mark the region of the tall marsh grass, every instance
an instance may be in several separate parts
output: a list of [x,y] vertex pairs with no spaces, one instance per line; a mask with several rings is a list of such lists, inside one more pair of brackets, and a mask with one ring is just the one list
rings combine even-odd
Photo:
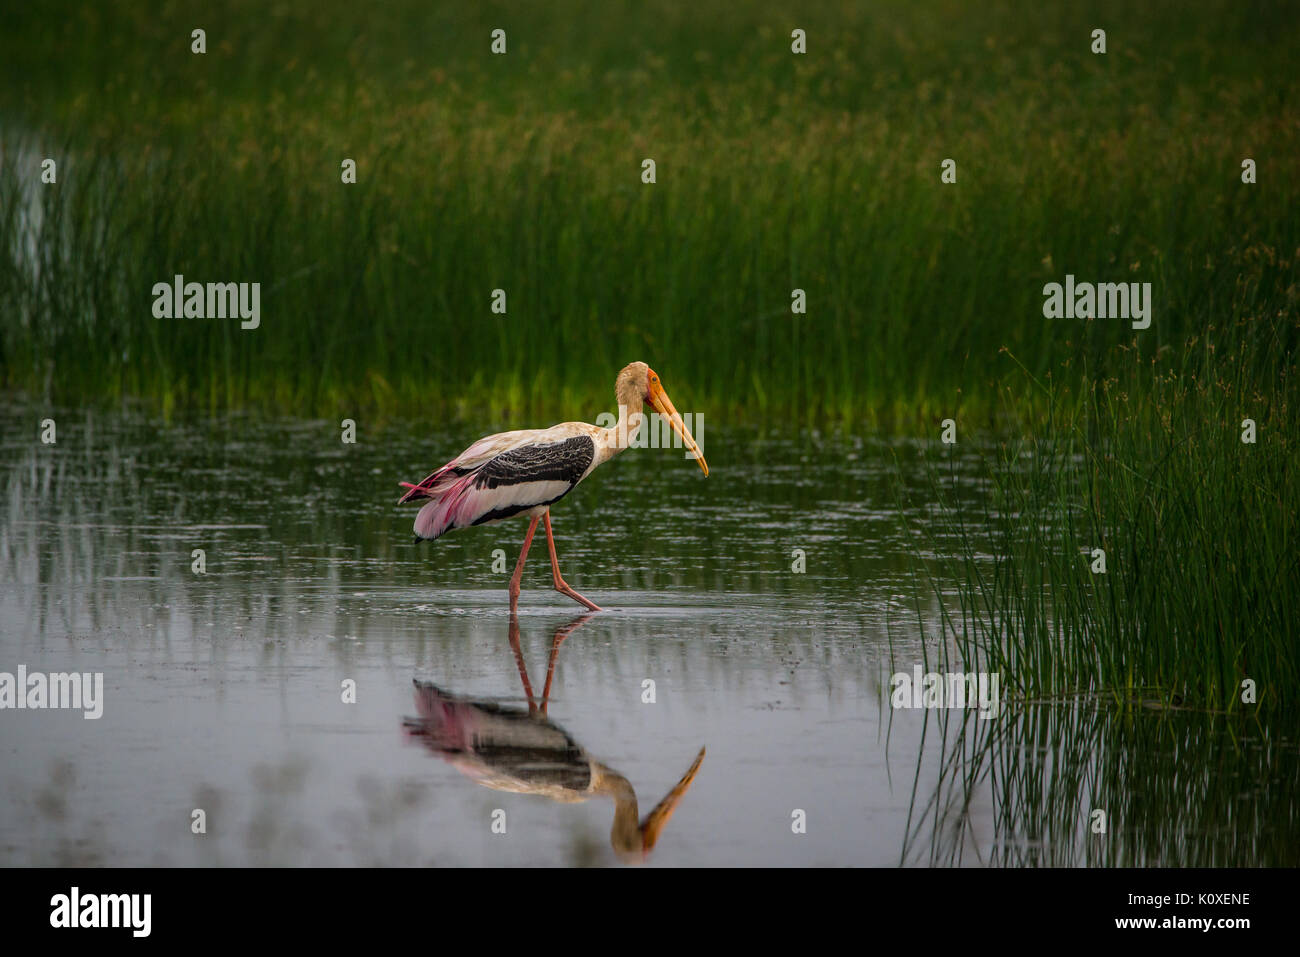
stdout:
[[[1082,389],[1034,380],[1049,402],[1049,429],[1018,422],[1020,435],[984,459],[989,492],[982,515],[955,506],[947,469],[934,462],[930,523],[916,531],[923,540],[938,530],[961,544],[929,568],[935,583],[959,584],[963,607],[942,623],[941,658],[964,667],[977,663],[997,671],[1014,696],[1031,700],[1104,690],[1118,702],[1227,711],[1294,704],[1300,683],[1296,638],[1300,633],[1300,542],[1296,511],[1300,501],[1294,409],[1295,356],[1277,338],[1294,332],[1293,319],[1257,315],[1227,331],[1217,349],[1206,338],[1148,356],[1134,346],[1130,370],[1122,376],[1082,377]],[[1252,381],[1260,349],[1282,356],[1267,387]],[[1254,423],[1255,442],[1246,442],[1248,419]]]
[[[20,11],[0,42],[6,123],[0,167],[0,300],[3,385],[68,402],[138,396],[167,409],[255,406],[304,413],[368,410],[453,414],[483,405],[524,415],[593,414],[609,406],[613,372],[635,357],[652,362],[688,408],[793,421],[930,422],[958,412],[993,417],[1013,367],[999,357],[1004,346],[1037,376],[1069,360],[1102,376],[1123,373],[1127,323],[1045,321],[1041,287],[1071,272],[1082,279],[1153,282],[1157,310],[1144,344],[1176,348],[1247,309],[1230,248],[1295,249],[1300,130],[1286,116],[1287,56],[1300,30],[1281,8],[1248,16],[1228,3],[1205,3],[1200,19],[1173,8],[1051,11],[1034,4],[831,4],[800,17],[811,52],[793,56],[784,5],[567,3],[544,11],[498,4],[452,13],[412,1],[370,10],[331,0],[304,6],[170,4],[152,11],[59,1]],[[155,320],[150,288],[179,272],[196,281],[261,281],[264,323],[252,333],[215,320]],[[1271,281],[1251,293],[1260,311],[1288,304],[1287,283]],[[14,225],[40,208],[37,265],[23,260],[30,241]],[[1112,18],[1108,55],[1088,53],[1090,26]],[[31,189],[42,156],[60,159],[59,184]],[[492,57],[487,40],[495,25],[508,28],[509,53]],[[1240,183],[1240,160],[1249,153],[1261,163],[1258,185]],[[188,52],[194,25],[207,27],[209,54]],[[1022,388],[1011,401],[1044,412],[1038,392]],[[344,157],[357,160],[357,185],[339,182]],[[507,316],[488,309],[494,288],[508,293]],[[792,289],[807,291],[808,314],[791,314]],[[957,160],[957,184],[939,182],[944,158]],[[657,183],[640,182],[645,157],[657,160]]]
[[[1294,867],[1300,858],[1300,818],[1287,798],[1300,783],[1300,764],[1293,745],[1297,731],[1295,712],[1276,714],[1265,724],[1250,717],[1134,709],[1119,715],[1102,701],[1084,698],[1061,705],[1028,705],[995,722],[964,714],[938,718],[928,733],[938,738],[941,761],[934,786],[914,789],[901,863],[933,866],[1098,867]],[[981,811],[992,805],[992,831]]]

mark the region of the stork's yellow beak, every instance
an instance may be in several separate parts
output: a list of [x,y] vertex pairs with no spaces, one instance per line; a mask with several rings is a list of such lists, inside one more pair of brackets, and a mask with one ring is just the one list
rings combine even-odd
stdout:
[[706,477],[709,473],[708,465],[698,445],[675,408],[667,393],[659,382],[657,375],[651,371],[649,375],[649,384],[648,395],[650,403],[657,413],[667,420],[697,461]]

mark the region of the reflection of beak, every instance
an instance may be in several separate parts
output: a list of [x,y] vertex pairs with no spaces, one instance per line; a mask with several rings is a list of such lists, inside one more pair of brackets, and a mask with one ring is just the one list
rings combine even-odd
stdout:
[[648,814],[641,825],[642,843],[643,852],[648,854],[655,844],[661,831],[674,812],[679,802],[689,788],[705,756],[705,748],[702,747],[694,762],[678,783],[660,803]]
[[682,419],[662,386],[657,381],[651,383],[649,389],[649,399],[651,404],[660,415],[669,421],[672,427],[682,439],[687,449],[692,452],[705,475],[709,474],[708,465],[698,445],[686,427]]

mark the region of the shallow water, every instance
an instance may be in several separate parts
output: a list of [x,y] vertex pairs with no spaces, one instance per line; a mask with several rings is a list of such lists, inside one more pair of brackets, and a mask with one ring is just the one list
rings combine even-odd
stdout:
[[[1117,717],[1098,703],[1005,706],[1000,716],[890,709],[887,676],[934,655],[942,599],[919,581],[897,505],[900,484],[914,496],[926,488],[923,445],[911,442],[708,428],[709,479],[676,450],[634,449],[605,466],[553,510],[561,566],[568,582],[605,608],[594,616],[552,591],[545,544],[534,541],[519,609],[516,654],[505,589],[526,525],[522,519],[411,545],[412,508],[396,508],[397,480],[418,480],[481,433],[508,426],[405,429],[358,424],[358,443],[344,446],[335,421],[275,423],[239,418],[171,424],[132,414],[56,413],[57,445],[39,442],[42,409],[5,411],[0,529],[0,670],[103,672],[104,716],[86,721],[78,711],[0,710],[0,864],[332,865],[731,864],[1294,864],[1300,843],[1290,801],[1300,777],[1295,721],[1241,722],[1177,711]],[[643,819],[686,773],[703,747],[704,758],[650,853],[621,854],[610,831],[629,788]],[[589,773],[594,760],[614,787],[577,803],[517,788]],[[475,764],[447,742],[463,726],[497,729],[495,769]],[[415,681],[445,691],[454,722],[420,725]],[[979,507],[982,491],[969,458],[949,462],[959,500]],[[541,712],[548,661],[558,634],[550,693]],[[1106,834],[1091,833],[1092,811],[1108,811]],[[206,812],[206,834],[192,834],[192,813]],[[193,572],[193,549],[205,550],[206,573]],[[344,702],[344,682],[355,682],[355,703]],[[791,570],[799,548],[807,569]]]

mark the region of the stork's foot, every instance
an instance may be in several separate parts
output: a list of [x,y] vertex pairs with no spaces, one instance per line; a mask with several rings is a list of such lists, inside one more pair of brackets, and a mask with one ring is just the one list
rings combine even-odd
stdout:
[[566,583],[561,577],[554,576],[554,586],[557,591],[564,594],[593,611],[598,611],[602,610],[598,605],[583,596]]
[[553,574],[553,582],[556,590],[582,604],[592,611],[600,611],[599,606],[579,594],[564,581],[559,571],[549,507],[544,514],[548,545]]

